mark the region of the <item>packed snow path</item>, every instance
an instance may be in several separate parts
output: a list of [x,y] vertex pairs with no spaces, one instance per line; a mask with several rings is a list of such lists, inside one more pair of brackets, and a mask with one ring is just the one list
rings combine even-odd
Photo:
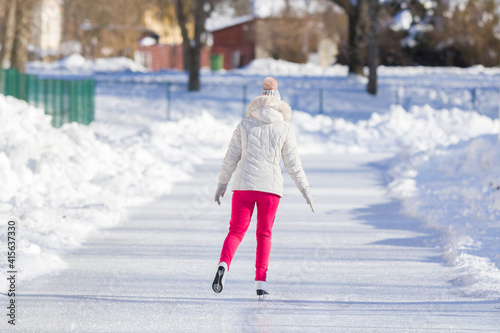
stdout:
[[498,302],[460,297],[449,281],[450,269],[441,264],[441,254],[433,244],[440,236],[422,228],[420,222],[398,215],[399,205],[384,196],[383,171],[368,163],[381,159],[380,155],[332,155],[328,156],[305,156],[303,161],[315,200],[317,213],[313,214],[286,174],[285,191],[275,223],[268,281],[272,293],[266,300],[257,300],[254,287],[255,222],[250,228],[234,259],[224,292],[217,298],[210,288],[222,243],[227,232],[230,207],[230,193],[223,198],[221,207],[212,202],[220,160],[210,161],[198,167],[192,181],[176,184],[171,194],[144,207],[133,208],[129,219],[117,227],[100,231],[81,248],[66,256],[69,268],[56,275],[42,277],[23,287],[18,298],[18,332],[283,332],[288,331],[307,332],[498,332],[500,328],[500,306]]

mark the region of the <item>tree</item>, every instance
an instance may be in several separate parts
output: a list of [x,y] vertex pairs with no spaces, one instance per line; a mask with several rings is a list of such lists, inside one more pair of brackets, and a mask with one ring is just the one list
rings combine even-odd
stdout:
[[[6,19],[8,15],[8,3],[11,1],[5,0],[0,0],[0,45],[5,45],[5,37],[6,23]],[[1,67],[1,60],[3,56],[2,54],[2,50],[0,48],[0,69]]]
[[367,88],[368,93],[376,94],[377,88],[377,77],[376,70],[378,62],[378,50],[377,43],[379,27],[378,22],[378,4],[374,3],[378,0],[330,0],[342,8],[348,16],[349,31],[349,35],[348,39],[349,49],[344,51],[344,55],[348,63],[349,69],[349,73],[364,75],[364,65],[368,62],[370,66],[369,84]]
[[80,43],[82,49],[81,52],[87,57],[120,56],[126,56],[131,57],[134,53],[137,42],[141,35],[141,29],[144,25],[143,18],[144,11],[152,5],[152,1],[144,0],[115,0],[111,1],[91,0],[64,0],[64,16],[63,39],[66,42],[72,41]]
[[31,34],[31,21],[33,14],[34,7],[38,0],[10,0],[7,5],[7,9],[5,27],[5,34],[2,41],[3,43],[2,51],[0,53],[0,67],[7,68],[9,63],[11,68],[15,68],[24,73],[26,64],[28,60],[28,45]]
[[11,57],[11,67],[23,72],[25,71],[25,67],[28,60],[28,46],[31,35],[31,29],[32,25],[30,23],[32,19],[34,6],[38,0],[17,0],[16,16],[15,21],[15,35]]
[[[195,1],[175,0],[175,6],[178,24],[181,30],[183,40],[184,64],[189,73],[189,78],[188,91],[196,91],[200,90],[200,81],[199,76],[201,55],[201,51],[206,41],[206,35],[205,22],[213,10],[217,1],[215,0],[201,0]],[[190,34],[190,26],[193,27]]]
[[307,0],[295,1],[287,0],[283,9],[278,13],[274,13],[274,16],[259,21],[256,25],[256,41],[261,55],[297,63],[306,63],[309,59],[311,53],[319,52],[320,42],[331,43],[341,43],[347,41],[347,16],[339,10],[338,6],[328,0]]
[[[379,43],[381,63],[389,66],[393,65],[404,66],[417,64],[427,66],[456,66],[465,67],[480,64],[487,66],[497,66],[500,53],[500,44],[498,2],[494,0],[469,0],[457,2],[442,0],[423,2],[408,0],[387,0],[381,6],[387,23],[380,33]],[[401,24],[404,20],[405,24]]]
[[12,48],[13,48],[16,30],[16,20],[17,4],[18,0],[10,0],[7,6],[6,20],[5,25],[5,29],[3,38],[2,43],[2,49],[0,53],[0,68],[7,68],[11,60]]
[[308,38],[307,45],[305,40],[307,25],[311,21],[306,18],[298,16],[297,13],[289,12],[284,12],[279,17],[262,20],[256,27],[257,36],[259,47],[271,57],[275,59],[281,59],[287,61],[298,63],[306,63],[308,59],[309,47],[309,43],[312,38]]
[[[416,57],[421,64],[432,64],[437,61],[442,65],[466,67],[478,64],[489,66],[497,66],[500,52],[498,4],[493,0],[470,0],[459,5],[455,4],[444,3],[442,7],[436,10],[440,15],[440,20],[435,23],[433,30],[424,35],[424,41],[419,45],[422,50]],[[429,59],[429,56],[425,57],[424,49],[435,59]]]
[[369,44],[369,36],[366,29],[370,27],[369,0],[355,0],[351,2],[350,0],[331,0],[343,9],[348,16],[349,34],[348,40],[349,48],[348,50],[344,50],[349,68],[349,73],[364,75],[363,69],[366,62],[367,48]]
[[379,62],[378,36],[378,32],[380,28],[377,23],[378,22],[379,4],[379,0],[370,0],[370,19],[369,42],[367,56],[367,61],[369,69],[369,80],[367,90],[370,94],[377,95],[377,69]]

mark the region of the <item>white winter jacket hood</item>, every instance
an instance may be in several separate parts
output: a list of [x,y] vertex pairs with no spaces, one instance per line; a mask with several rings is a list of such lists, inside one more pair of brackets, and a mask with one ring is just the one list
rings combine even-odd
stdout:
[[290,106],[285,102],[274,97],[260,96],[253,99],[248,106],[247,115],[238,125],[234,132],[223,162],[219,178],[219,183],[224,184],[228,183],[234,171],[236,170],[232,190],[242,190],[261,191],[276,194],[282,197],[283,191],[283,179],[280,164],[282,159],[288,172],[300,191],[309,186],[301,164],[295,136],[290,124],[292,112]]

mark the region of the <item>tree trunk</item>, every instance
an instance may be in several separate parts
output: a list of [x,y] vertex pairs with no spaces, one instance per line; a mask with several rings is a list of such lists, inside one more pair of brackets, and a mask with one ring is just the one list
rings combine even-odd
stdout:
[[356,43],[357,35],[357,31],[356,29],[358,21],[358,17],[357,13],[353,13],[355,14],[350,15],[348,19],[349,23],[349,46],[348,55],[346,59],[348,64],[349,72],[356,74],[363,75],[363,69],[362,60],[363,58],[361,54],[362,49],[358,48]]
[[189,55],[191,47],[190,40],[187,28],[188,20],[186,16],[184,5],[182,0],[177,0],[175,3],[175,7],[178,24],[181,30],[181,34],[183,39],[183,64],[184,70],[189,70]]
[[369,0],[358,0],[357,4],[349,18],[349,60],[348,58],[349,73],[357,74],[364,76],[364,66],[366,62],[367,49],[369,42],[369,36],[368,34],[370,18],[369,13]]
[[5,30],[5,34],[3,42],[2,49],[0,53],[0,68],[7,68],[11,60],[12,50],[16,33],[16,24],[17,0],[10,0],[9,2],[7,15],[6,19]]
[[354,6],[350,0],[330,0],[342,8],[343,8],[348,17],[349,33],[349,48],[346,57],[349,69],[349,73],[352,73],[360,75],[364,75],[363,69],[366,62],[366,50],[368,46],[369,40],[366,30],[369,29],[369,23],[370,19],[369,14],[369,0],[358,0]]
[[12,60],[11,67],[17,69],[21,72],[25,72],[25,67],[28,60],[28,46],[31,33],[31,21],[34,4],[34,0],[18,0],[18,3],[16,17],[16,34],[12,51],[11,62]]
[[[180,28],[183,39],[184,63],[185,67],[188,71],[189,75],[188,91],[196,91],[200,90],[200,77],[199,73],[200,69],[201,51],[204,44],[202,40],[202,36],[205,32],[205,23],[206,19],[210,14],[213,9],[216,0],[188,2],[181,0],[176,0],[175,6],[178,24]],[[191,22],[194,23],[194,34],[192,40],[189,36],[187,27],[189,22],[187,15],[190,15],[192,19]],[[189,9],[187,11],[185,6]]]
[[188,69],[189,73],[189,78],[188,91],[200,91],[200,74],[199,76],[200,69],[201,47],[196,46],[189,49],[189,65]]
[[[5,40],[5,34],[6,18],[8,15],[8,9],[7,0],[0,0],[0,16],[2,16],[2,19],[0,19],[0,31],[4,32],[0,35],[0,43],[1,45],[5,45],[4,38]],[[0,58],[1,60],[1,55]]]
[[370,37],[367,56],[367,60],[369,69],[369,79],[368,83],[367,90],[370,94],[377,95],[377,69],[379,62],[378,35],[380,28],[378,21],[379,4],[379,0],[369,0],[370,4],[370,22],[369,37]]

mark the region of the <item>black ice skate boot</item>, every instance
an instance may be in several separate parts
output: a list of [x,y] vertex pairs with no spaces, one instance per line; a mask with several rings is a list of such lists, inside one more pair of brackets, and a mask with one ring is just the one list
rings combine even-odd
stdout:
[[225,279],[227,271],[227,265],[225,262],[221,262],[218,266],[217,270],[212,286],[213,291],[218,294],[219,293],[223,290],[225,282]]

